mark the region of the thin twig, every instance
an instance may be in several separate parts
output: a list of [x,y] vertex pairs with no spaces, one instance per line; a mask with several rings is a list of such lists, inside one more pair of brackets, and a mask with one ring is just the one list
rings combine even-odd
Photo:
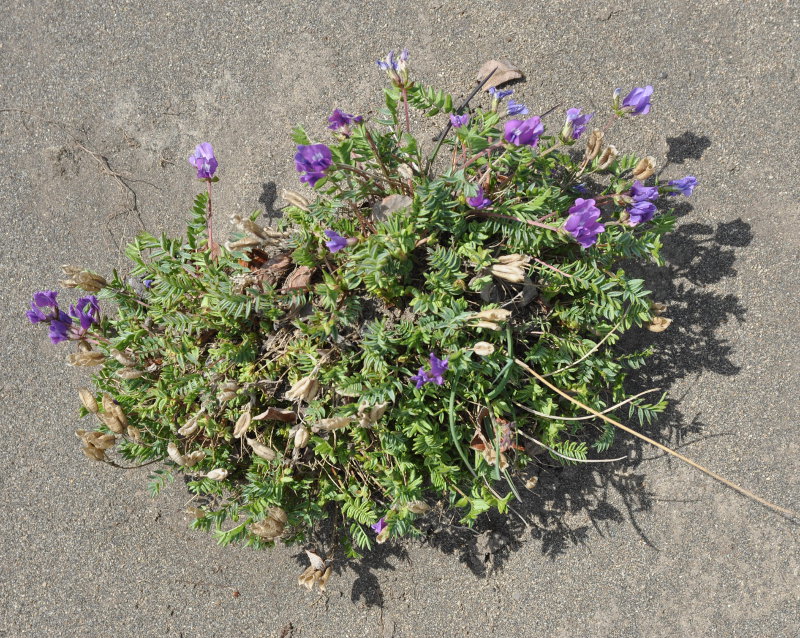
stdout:
[[551,269],[568,278],[572,278],[572,275],[563,271],[556,267],[550,264],[539,259],[534,257],[533,260],[534,261],[541,265]]
[[536,444],[546,449],[557,456],[570,461],[581,463],[608,463],[621,461],[627,459],[627,456],[611,459],[579,459],[574,457],[570,457],[562,454],[538,440],[518,429],[517,433],[530,440]]
[[[526,411],[535,415],[552,420],[571,421],[575,421],[588,420],[597,418],[593,415],[578,417],[567,417],[542,413],[517,402],[514,402],[517,406]],[[604,414],[611,412],[628,403],[642,396],[653,392],[660,391],[660,388],[653,388],[640,393],[627,399],[604,410],[600,413]]]
[[569,395],[552,384],[519,359],[515,359],[516,364],[550,389],[590,413],[628,433],[633,435],[679,459],[743,495],[773,510],[795,519],[800,517],[796,512],[774,504],[741,487],[664,445],[600,413]]
[[547,377],[553,376],[570,368],[580,363],[600,348],[605,341],[616,331],[622,321],[622,318],[598,343],[579,359],[565,366],[542,376]]

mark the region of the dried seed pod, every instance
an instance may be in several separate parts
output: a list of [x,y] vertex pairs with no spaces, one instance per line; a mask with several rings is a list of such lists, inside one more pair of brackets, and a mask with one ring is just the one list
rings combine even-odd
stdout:
[[117,434],[124,434],[125,428],[122,423],[118,420],[114,414],[110,413],[103,413],[97,415],[98,418],[108,429]]
[[535,489],[538,483],[538,478],[537,476],[533,476],[526,481],[525,486],[527,489],[531,490]]
[[370,406],[368,403],[362,403],[359,407],[357,414],[360,427],[368,427],[375,424],[385,413],[389,405],[387,401]]
[[128,436],[136,441],[140,441],[141,435],[139,428],[129,425],[126,431]]
[[177,430],[178,434],[188,437],[195,433],[199,427],[199,418],[203,411],[202,410],[196,414],[186,421],[184,425]]
[[222,481],[226,479],[229,473],[227,469],[221,468],[216,469],[212,470],[206,474],[206,477],[212,480],[217,481]]
[[310,202],[302,195],[293,191],[284,189],[281,194],[282,198],[290,204],[306,212],[309,211]]
[[407,164],[399,164],[396,169],[401,178],[408,180],[412,180],[414,175],[412,167]]
[[318,432],[323,431],[328,432],[343,428],[350,424],[353,420],[353,416],[338,416],[321,420],[312,427],[312,432]]
[[632,175],[636,180],[644,181],[655,173],[655,158],[651,156],[647,156],[638,162],[633,170]]
[[389,537],[390,532],[390,528],[387,526],[376,536],[375,541],[379,544],[383,544]]
[[94,396],[88,389],[84,388],[80,388],[78,391],[81,403],[88,411],[94,414],[97,414],[99,410],[97,402]]
[[315,377],[311,376],[307,376],[300,379],[295,383],[285,395],[286,399],[310,402],[315,398],[319,390],[319,384]]
[[79,273],[83,271],[83,268],[71,265],[62,265],[61,268],[62,272],[66,277],[73,278]]
[[270,516],[249,526],[249,530],[254,534],[268,541],[276,540],[283,532],[285,524],[271,517]]
[[256,238],[250,237],[246,237],[233,242],[225,242],[225,246],[227,250],[231,251],[235,250],[251,248],[261,245],[263,242]]
[[185,465],[185,459],[178,449],[176,444],[173,442],[169,442],[167,448],[168,455],[171,460],[175,463],[179,465]]
[[407,510],[415,514],[421,515],[426,513],[431,509],[429,505],[422,501],[414,501],[407,504]]
[[218,394],[217,398],[220,403],[226,402],[233,399],[237,396],[236,392],[230,391],[225,391]]
[[112,356],[122,365],[128,367],[132,367],[136,365],[136,361],[131,358],[126,354],[117,350],[113,349],[111,351]]
[[530,257],[522,254],[510,254],[497,257],[497,262],[505,265],[511,265],[520,266],[527,265],[530,261]]
[[102,353],[94,351],[84,352],[73,353],[67,356],[67,364],[71,366],[82,367],[87,367],[100,365],[104,363],[105,358]]
[[613,145],[609,145],[603,152],[599,160],[598,168],[602,170],[608,169],[618,156],[618,152],[617,148]]
[[76,288],[78,285],[76,281],[72,279],[61,279],[63,280],[59,280],[59,284],[63,287],[69,289]]
[[268,420],[277,420],[288,423],[294,423],[297,419],[297,413],[293,410],[286,410],[273,407],[269,407],[263,412],[253,417],[253,421]]
[[587,146],[584,157],[584,163],[593,160],[600,152],[603,146],[604,134],[600,129],[593,129],[587,139]]
[[305,448],[308,444],[311,435],[308,429],[304,426],[300,426],[296,431],[294,435],[294,448],[299,450]]
[[512,312],[510,310],[497,308],[482,311],[474,314],[473,317],[480,320],[485,320],[495,322],[499,322],[507,320],[511,316]]
[[326,592],[326,584],[329,579],[332,572],[332,567],[328,566],[319,578],[318,581],[318,585],[320,592]]
[[288,516],[286,512],[281,507],[273,506],[268,509],[268,516],[281,524],[285,525],[288,520]]
[[183,464],[187,467],[192,467],[205,458],[205,453],[201,450],[197,450],[183,456]]
[[88,292],[97,292],[107,285],[107,281],[99,275],[83,270],[72,277],[72,280],[76,282],[77,286]]
[[219,390],[222,392],[234,392],[238,391],[240,387],[238,383],[235,381],[228,380],[230,381],[226,381],[219,385]]
[[645,325],[649,331],[659,333],[665,331],[669,327],[673,320],[662,316],[655,316],[651,322]]
[[262,444],[255,439],[247,438],[247,442],[252,449],[254,454],[267,461],[274,461],[277,457],[277,453],[271,448]]
[[119,377],[125,380],[131,380],[142,377],[146,374],[144,371],[131,368],[124,368],[117,370],[115,374]]
[[651,302],[651,309],[654,315],[660,315],[664,313],[668,309],[666,305],[660,302]]
[[490,343],[481,341],[474,344],[473,351],[480,356],[488,356],[494,353],[495,349],[494,345]]
[[248,410],[240,415],[236,422],[234,427],[233,434],[234,438],[241,438],[247,431],[250,426],[252,419],[251,413]]
[[78,351],[83,352],[91,352],[92,348],[90,344],[86,341],[86,340],[82,339],[77,342]]
[[83,451],[86,456],[93,460],[100,461],[105,461],[106,459],[104,450],[98,448],[91,445],[88,445],[82,448]]
[[516,265],[496,264],[491,267],[491,274],[496,277],[512,283],[522,283],[525,279],[525,271],[522,266]]
[[313,587],[316,581],[319,580],[319,572],[314,570],[313,566],[309,566],[304,570],[298,578],[298,585],[306,587],[306,589],[310,591]]
[[483,321],[479,321],[474,325],[477,327],[488,329],[495,331],[500,331],[500,326],[493,322],[487,321]]
[[111,409],[111,413],[120,423],[124,428],[127,428],[129,424],[127,417],[121,406],[113,402]]
[[105,434],[98,432],[94,432],[95,436],[91,436],[91,444],[96,447],[102,450],[106,450],[112,448],[116,443],[116,436],[113,434]]

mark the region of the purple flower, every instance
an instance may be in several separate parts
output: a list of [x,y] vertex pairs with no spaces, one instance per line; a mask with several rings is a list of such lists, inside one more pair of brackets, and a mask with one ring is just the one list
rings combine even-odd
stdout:
[[[26,312],[27,316],[32,323],[37,323],[42,322],[57,316],[58,308],[56,299],[57,295],[57,291],[40,291],[34,293],[31,305],[31,310]],[[52,315],[46,315],[42,310],[51,308],[53,309]]]
[[143,279],[143,284],[146,289],[148,289],[152,288],[154,281],[153,279],[145,279],[144,281]]
[[353,123],[359,123],[363,121],[363,117],[345,113],[339,109],[335,109],[332,114],[327,120],[331,123],[328,129],[335,130],[348,126]]
[[348,239],[342,236],[335,231],[330,229],[328,229],[323,232],[330,240],[325,242],[325,243],[331,253],[335,253],[344,248],[349,244]]
[[518,146],[528,145],[534,147],[538,144],[539,136],[544,132],[544,128],[538,116],[534,116],[523,121],[519,120],[510,120],[506,122],[504,139],[511,144]]
[[189,163],[193,165],[197,170],[197,179],[208,179],[212,178],[218,167],[218,162],[214,154],[211,143],[205,142],[197,146],[193,155],[188,158]]
[[650,110],[650,97],[653,92],[653,87],[649,85],[644,87],[636,87],[622,100],[622,108],[628,109],[631,115],[647,114]]
[[387,526],[387,522],[383,516],[377,523],[370,525],[371,529],[377,534],[380,534]]
[[415,382],[416,388],[420,389],[427,383],[434,383],[437,385],[443,385],[444,381],[444,374],[448,368],[448,358],[438,359],[432,351],[430,354],[430,370],[426,371],[424,367],[420,367],[417,375],[411,376],[411,381]]
[[79,298],[74,306],[70,306],[69,315],[78,320],[84,332],[94,323],[98,323],[99,304],[97,298],[93,295]]
[[581,108],[572,108],[567,110],[566,115],[566,122],[562,134],[564,138],[576,140],[583,134],[589,121],[593,118],[594,113],[590,113],[581,115]]
[[597,236],[605,230],[605,226],[597,221],[600,215],[600,210],[596,207],[594,199],[589,199],[577,198],[574,204],[569,210],[569,217],[564,225],[564,229],[575,238],[582,247],[587,248],[593,245],[597,241]]
[[492,201],[484,196],[483,188],[479,186],[476,195],[473,197],[467,198],[467,202],[471,208],[480,210],[487,208],[492,205]]
[[455,114],[450,114],[449,118],[451,123],[454,128],[460,128],[468,123],[470,119],[470,114],[459,115]]
[[635,226],[641,223],[649,221],[652,219],[656,212],[656,206],[652,203],[648,201],[637,201],[627,209],[630,218],[628,222],[630,226]]
[[69,339],[69,331],[72,325],[72,318],[64,312],[60,310],[57,311],[57,316],[50,317],[49,336],[52,344],[56,344]]
[[509,96],[513,94],[513,89],[503,90],[499,90],[495,87],[488,88],[488,93],[492,96],[493,100],[500,101]]
[[668,185],[675,189],[668,193],[670,195],[676,195],[680,194],[686,196],[690,196],[697,184],[697,180],[696,177],[690,175],[681,179],[668,181]]
[[507,112],[508,116],[524,115],[528,114],[529,110],[523,103],[516,102],[512,99],[508,101]]
[[403,49],[398,58],[396,58],[393,50],[391,50],[385,59],[376,61],[376,63],[380,69],[386,72],[390,80],[397,86],[404,86],[408,81],[407,61],[409,57],[408,49]]
[[325,176],[324,172],[332,163],[332,154],[330,148],[323,144],[316,144],[312,145],[298,145],[295,157],[295,167],[298,172],[303,172],[307,173],[299,178],[301,182],[307,183],[313,187],[317,182]]
[[636,180],[631,187],[630,195],[634,202],[640,202],[649,201],[657,199],[659,194],[658,187],[646,187],[638,180]]

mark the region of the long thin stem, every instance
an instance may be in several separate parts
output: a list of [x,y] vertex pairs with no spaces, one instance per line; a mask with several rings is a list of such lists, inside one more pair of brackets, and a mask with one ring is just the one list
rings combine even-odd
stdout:
[[559,233],[559,229],[553,226],[532,220],[526,220],[506,215],[484,211],[475,210],[471,213],[478,216],[491,218],[504,219],[543,228],[549,230]]
[[[596,418],[594,415],[590,415],[578,417],[566,417],[539,412],[520,403],[514,402],[516,406],[526,411],[537,416],[551,420],[570,421],[575,421],[588,420]],[[602,411],[603,414],[613,411],[644,395],[655,392],[660,391],[660,388],[654,388],[642,392],[610,407]]]
[[215,241],[213,237],[212,208],[212,183],[211,179],[206,179],[208,198],[207,205],[207,225],[209,245],[212,259],[216,259],[219,255],[219,246]]
[[402,87],[402,94],[404,106],[405,113],[406,127],[406,132],[410,134],[410,118],[408,101],[407,88],[404,84]]
[[762,504],[767,507],[792,518],[800,517],[796,512],[776,505],[756,495],[695,462],[679,453],[648,437],[622,424],[587,406],[550,383],[521,360],[515,359],[516,364],[530,374],[541,383],[550,389],[579,407],[612,425],[662,450],[704,473],[743,495]]
[[580,463],[608,463],[621,461],[626,459],[628,457],[625,456],[612,459],[579,459],[574,457],[570,457],[562,454],[533,437],[517,429],[517,433],[530,440],[536,444],[546,449],[557,456],[569,461]]

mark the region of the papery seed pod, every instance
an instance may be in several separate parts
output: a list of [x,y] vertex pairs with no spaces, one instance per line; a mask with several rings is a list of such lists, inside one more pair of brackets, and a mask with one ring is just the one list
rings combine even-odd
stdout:
[[353,416],[338,416],[321,420],[312,426],[312,432],[318,432],[323,431],[328,432],[343,428],[350,424],[353,420]]
[[181,466],[185,464],[185,458],[180,452],[174,442],[169,442],[167,448],[167,452],[170,459],[175,463]]
[[88,445],[84,447],[83,446],[82,450],[86,456],[93,460],[100,461],[105,461],[106,459],[104,450],[98,448],[92,445]]
[[134,426],[129,425],[126,431],[128,436],[134,440],[139,441],[141,437],[140,429]]
[[118,362],[124,366],[129,367],[136,365],[136,361],[131,358],[126,354],[115,349],[111,349],[111,354]]
[[80,339],[77,343],[78,350],[81,352],[91,352],[92,350],[91,344],[89,344],[86,340],[82,339]]
[[285,395],[286,399],[310,402],[316,397],[319,389],[319,384],[315,377],[309,376],[300,379],[295,383]]
[[283,523],[270,517],[249,525],[249,530],[254,534],[268,541],[271,541],[277,538],[282,534],[285,527]]
[[593,160],[600,152],[603,146],[604,134],[600,129],[593,129],[587,139],[587,146],[584,157],[584,163]]
[[260,225],[249,219],[244,218],[241,223],[242,228],[247,232],[258,238],[263,240],[268,238],[269,236]]
[[669,327],[673,320],[662,316],[655,316],[653,320],[645,325],[648,330],[652,332],[659,333],[665,331]]
[[414,501],[407,504],[407,510],[415,514],[421,515],[427,513],[431,509],[429,505],[422,501]]
[[311,435],[309,430],[304,426],[300,426],[296,431],[294,435],[294,448],[299,450],[305,448],[308,444]]
[[525,486],[527,489],[531,490],[535,489],[538,483],[538,478],[537,476],[533,476],[526,481]]
[[107,285],[106,280],[102,277],[88,271],[82,271],[75,275],[71,278],[77,283],[77,286],[88,292],[97,292]]
[[326,592],[326,585],[331,575],[332,571],[332,567],[328,566],[319,578],[318,580],[318,584],[320,592]]
[[63,287],[69,289],[75,288],[79,285],[78,284],[75,280],[71,279],[61,279],[63,280],[59,280],[59,284]]
[[212,470],[206,474],[206,478],[216,481],[220,482],[226,479],[229,473],[227,469],[221,468],[216,469]]
[[131,368],[124,368],[117,370],[115,374],[119,377],[125,380],[131,380],[142,377],[146,374],[145,371],[140,370]]
[[267,461],[274,461],[277,457],[277,453],[271,448],[262,444],[255,439],[247,438],[247,442],[252,449],[254,454]]
[[474,344],[472,349],[477,355],[482,356],[488,356],[494,353],[495,349],[494,345],[490,343],[481,341]]
[[530,257],[522,254],[510,254],[497,257],[497,262],[505,265],[513,265],[520,266],[525,265],[530,262]]
[[389,405],[389,402],[384,402],[374,405],[370,411],[369,418],[372,423],[376,423],[385,413]]
[[250,237],[246,237],[233,242],[225,242],[225,246],[227,250],[231,251],[235,250],[251,248],[261,245],[263,242],[256,238]]
[[319,573],[314,570],[313,566],[309,566],[304,570],[298,578],[298,585],[306,587],[306,589],[310,591],[313,587],[315,582],[319,579]]
[[667,311],[667,306],[660,302],[651,302],[651,311],[656,315],[660,315]]
[[71,265],[62,265],[61,268],[62,272],[66,277],[73,278],[79,273],[83,271],[83,269],[79,267]]
[[234,427],[233,434],[234,438],[241,438],[247,431],[250,426],[252,419],[251,413],[248,410],[240,415],[236,422]]
[[522,283],[525,279],[525,270],[520,266],[514,265],[496,264],[491,267],[491,274],[496,277],[512,283]]
[[288,423],[294,423],[297,419],[297,413],[293,410],[282,409],[273,407],[269,407],[263,412],[253,417],[253,421],[268,420],[276,420]]
[[111,413],[121,424],[125,429],[129,424],[127,417],[121,406],[116,403],[112,404]]
[[183,456],[183,464],[187,467],[192,467],[205,458],[205,452],[201,450],[197,450]]
[[236,392],[230,391],[225,391],[220,393],[217,397],[218,401],[221,403],[229,401],[233,399],[237,396]]
[[268,509],[268,516],[278,522],[284,525],[288,522],[288,516],[286,512],[281,507],[273,506]]
[[477,327],[488,329],[495,331],[500,331],[500,326],[494,322],[482,320],[473,325]]
[[101,400],[102,407],[104,412],[108,413],[112,413],[113,408],[115,404],[113,398],[107,393],[103,393]]
[[82,404],[90,413],[97,414],[99,410],[97,402],[93,394],[88,389],[84,388],[80,388],[78,391],[80,400]]
[[644,181],[655,173],[656,168],[655,165],[656,159],[651,156],[647,156],[638,162],[632,173],[633,178],[637,180]]
[[199,418],[202,413],[202,409],[201,412],[199,412],[186,421],[184,425],[177,430],[178,434],[186,437],[190,436],[196,432],[199,427]]
[[105,359],[104,354],[94,351],[86,352],[73,353],[67,356],[67,364],[76,367],[87,367],[100,365],[104,363]]
[[605,149],[600,157],[598,167],[599,169],[604,170],[610,167],[611,165],[616,159],[618,155],[618,149],[613,145],[609,145]]
[[310,202],[302,195],[293,191],[284,189],[281,194],[282,198],[290,204],[308,213]]
[[98,419],[110,430],[116,434],[124,434],[125,428],[122,423],[118,420],[114,414],[110,413],[103,413],[97,415]]
[[112,448],[116,443],[116,436],[113,434],[104,434],[99,432],[95,432],[96,436],[92,437],[91,442],[92,445],[102,450],[106,450]]
[[474,314],[473,317],[480,320],[485,320],[495,322],[499,322],[507,320],[511,316],[512,312],[510,310],[497,308],[482,311]]
[[238,383],[235,381],[228,380],[219,385],[219,390],[222,392],[234,392],[238,391],[240,387]]

